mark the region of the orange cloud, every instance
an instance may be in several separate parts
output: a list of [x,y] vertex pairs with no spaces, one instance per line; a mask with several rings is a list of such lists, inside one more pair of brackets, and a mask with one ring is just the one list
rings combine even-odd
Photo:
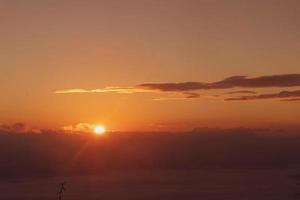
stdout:
[[75,125],[71,125],[62,127],[62,129],[64,132],[75,133],[85,133],[92,132],[95,126],[91,124],[87,123],[79,123]]
[[131,87],[104,87],[106,88],[94,89],[89,89],[91,90],[85,89],[76,89],[58,90],[54,92],[57,94],[63,94],[80,93],[112,93],[129,94],[136,93],[149,92],[149,90],[142,89]]

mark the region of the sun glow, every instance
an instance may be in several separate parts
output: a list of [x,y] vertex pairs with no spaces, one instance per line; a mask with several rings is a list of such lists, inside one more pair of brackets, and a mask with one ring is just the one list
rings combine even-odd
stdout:
[[106,132],[106,128],[102,125],[96,125],[93,131],[95,134],[100,135],[107,133]]

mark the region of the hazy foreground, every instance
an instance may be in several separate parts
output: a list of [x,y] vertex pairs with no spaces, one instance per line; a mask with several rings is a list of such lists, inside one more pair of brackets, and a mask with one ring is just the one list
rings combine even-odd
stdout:
[[297,182],[300,177],[300,162],[299,158],[300,146],[300,137],[298,133],[293,134],[266,132],[258,132],[248,129],[236,129],[232,130],[197,130],[191,133],[180,134],[144,133],[116,133],[100,138],[92,136],[72,135],[54,133],[32,134],[20,134],[6,133],[0,134],[0,200],[57,200],[58,184],[67,180],[67,192],[62,200],[94,200],[98,199],[111,200],[136,200],[178,200],[200,199],[241,200],[282,200],[297,199],[298,188]]
[[27,179],[17,179],[1,181],[0,186],[0,199],[11,200],[53,200],[57,198],[56,194],[58,187],[58,183],[64,180],[68,181],[66,194],[64,200],[78,200],[82,199],[93,200],[99,199],[112,200],[117,200],[121,199],[128,200],[140,199],[141,200],[173,200],[180,199],[184,200],[193,199],[200,199],[211,200],[209,199],[232,200],[250,199],[257,200],[283,200],[295,199],[297,191],[294,178],[289,177],[296,171],[284,170],[203,170],[174,171],[171,170],[167,171],[144,171],[121,173],[114,172],[97,176],[90,176],[59,178]]

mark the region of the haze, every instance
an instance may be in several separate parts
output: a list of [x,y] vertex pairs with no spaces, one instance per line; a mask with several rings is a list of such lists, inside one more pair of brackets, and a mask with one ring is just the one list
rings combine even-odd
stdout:
[[146,83],[217,82],[229,77],[243,75],[251,78],[256,77],[289,74],[298,74],[296,86],[285,88],[272,87],[246,88],[261,93],[277,93],[283,90],[299,90],[299,53],[300,49],[299,32],[300,22],[299,1],[207,1],[181,0],[147,1],[134,0],[124,1],[31,1],[1,0],[0,5],[1,29],[0,34],[1,50],[0,59],[0,88],[2,96],[0,100],[0,121],[5,124],[21,122],[36,128],[56,129],[80,123],[104,123],[110,130],[127,131],[135,131],[148,130],[165,131],[191,130],[197,126],[220,127],[265,127],[277,125],[286,126],[298,124],[300,104],[295,101],[279,101],[274,99],[247,101],[223,101],[227,97],[225,93],[246,89],[234,87],[222,90],[199,91],[199,98],[189,98],[175,91],[162,93],[152,92],[121,93],[114,92],[62,94],[55,94],[56,91],[75,89],[90,90],[111,87],[132,87]]

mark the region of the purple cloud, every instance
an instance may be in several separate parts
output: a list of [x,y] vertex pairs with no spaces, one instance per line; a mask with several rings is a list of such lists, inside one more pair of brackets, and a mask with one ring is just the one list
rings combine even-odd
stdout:
[[233,97],[225,99],[225,101],[242,101],[253,100],[270,99],[285,99],[296,98],[300,97],[300,90],[295,90],[297,91],[282,91],[278,93],[263,94],[259,95],[247,96]]
[[230,94],[228,95],[235,94],[257,94],[257,92],[256,91],[244,90],[240,90],[236,91],[231,91],[224,94]]
[[220,81],[210,83],[198,82],[193,82],[171,83],[148,83],[137,85],[137,88],[141,88],[147,90],[157,90],[165,92],[180,92],[185,91],[206,90],[219,89],[242,88],[255,88],[278,87],[287,87],[300,86],[300,74],[283,74],[285,75],[280,75],[264,76],[252,78],[248,78],[245,76],[233,76]]

